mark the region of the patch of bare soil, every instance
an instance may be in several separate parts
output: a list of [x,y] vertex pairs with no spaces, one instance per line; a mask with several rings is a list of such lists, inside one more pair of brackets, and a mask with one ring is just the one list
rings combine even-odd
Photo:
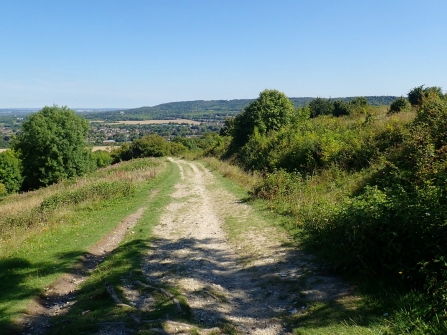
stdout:
[[[106,235],[83,255],[79,263],[73,268],[72,272],[64,275],[59,279],[47,287],[45,293],[41,296],[36,298],[29,306],[27,310],[27,315],[18,321],[19,327],[23,329],[24,334],[44,334],[50,325],[49,319],[53,316],[64,314],[76,301],[76,288],[87,279],[89,275],[120,243],[128,232],[132,229],[142,216],[145,208],[140,208],[134,213],[124,218],[113,231]],[[155,190],[151,196],[155,196]]]
[[[164,284],[177,288],[185,298],[191,309],[193,320],[204,328],[213,329],[217,327],[225,333],[225,327],[229,326],[241,333],[252,334],[281,334],[288,333],[283,320],[284,316],[305,312],[309,301],[334,299],[350,293],[350,289],[337,278],[319,273],[311,258],[287,244],[287,236],[275,227],[247,229],[243,235],[230,239],[223,228],[225,218],[234,217],[242,226],[256,217],[250,206],[240,202],[235,196],[219,187],[215,187],[216,179],[210,172],[198,163],[173,160],[179,166],[181,173],[181,181],[177,184],[170,203],[161,218],[159,225],[154,228],[154,240],[151,251],[147,256],[143,265],[143,271],[149,283],[156,285]],[[166,327],[165,331],[171,334],[190,333],[187,328]],[[128,299],[144,308],[143,298],[137,295],[128,294]]]

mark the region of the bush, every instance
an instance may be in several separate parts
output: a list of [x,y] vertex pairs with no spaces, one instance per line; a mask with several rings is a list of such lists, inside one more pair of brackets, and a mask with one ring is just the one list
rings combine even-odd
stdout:
[[0,153],[0,182],[3,186],[6,194],[14,193],[19,191],[21,187],[23,179],[21,173],[21,164],[20,160],[16,157],[15,152],[11,150],[8,150]]
[[98,168],[103,168],[108,166],[112,163],[113,159],[110,153],[106,151],[101,150],[97,150],[97,151],[92,152],[92,158]]
[[333,114],[334,106],[332,102],[328,99],[321,98],[317,97],[319,98],[314,99],[309,103],[308,107],[310,111],[310,117],[312,118],[323,115],[331,115]]
[[135,158],[156,157],[162,157],[170,155],[170,150],[169,143],[162,137],[156,134],[151,134],[135,140],[131,144],[127,143],[123,144],[121,147],[112,151],[111,155],[114,164],[122,161],[127,161]]
[[255,185],[253,189],[253,195],[261,199],[274,200],[280,197],[283,197],[293,193],[297,188],[298,182],[302,180],[302,176],[298,173],[290,173],[284,170],[277,170],[272,173],[266,174],[264,178]]
[[412,89],[408,94],[408,100],[412,106],[419,107],[425,103],[429,101],[436,101],[443,100],[444,96],[440,87],[430,87],[424,88],[423,85]]
[[[406,127],[398,127],[389,133],[385,131],[380,136],[385,154],[385,165],[369,179],[369,184],[357,195],[345,200],[341,203],[316,209],[312,218],[304,222],[304,235],[307,245],[320,254],[336,268],[344,271],[384,276],[397,282],[402,281],[420,289],[424,287],[431,296],[433,303],[428,310],[445,318],[444,310],[447,298],[447,105],[444,101],[433,99],[422,103],[413,122]],[[388,138],[389,134],[395,141]]]
[[410,106],[410,105],[409,101],[405,98],[403,97],[399,97],[390,104],[390,107],[388,111],[388,114],[392,114],[409,110]]
[[333,110],[332,114],[337,117],[340,116],[349,115],[351,111],[351,109],[350,105],[340,100],[337,100],[333,102]]
[[161,157],[168,156],[170,153],[168,142],[162,137],[156,134],[152,134],[143,137],[132,142],[130,148],[132,152],[132,158],[155,157]]

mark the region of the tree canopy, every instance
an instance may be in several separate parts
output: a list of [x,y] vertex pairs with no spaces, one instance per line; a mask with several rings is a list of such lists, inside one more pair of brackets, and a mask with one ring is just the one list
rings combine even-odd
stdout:
[[22,128],[13,143],[13,149],[17,151],[22,162],[23,167],[24,185],[24,190],[33,189],[52,184],[64,179],[84,174],[94,168],[94,163],[91,157],[91,152],[87,150],[85,141],[88,131],[88,122],[66,107],[55,106],[50,107],[46,106],[38,112],[29,116],[23,124]]
[[227,122],[227,126],[232,128],[230,133],[233,137],[233,141],[232,145],[236,147],[242,147],[248,140],[251,135],[256,131],[261,135],[265,135],[270,131],[277,130],[291,122],[294,110],[293,102],[283,93],[276,90],[264,90],[255,101],[251,102],[244,110],[231,121]]

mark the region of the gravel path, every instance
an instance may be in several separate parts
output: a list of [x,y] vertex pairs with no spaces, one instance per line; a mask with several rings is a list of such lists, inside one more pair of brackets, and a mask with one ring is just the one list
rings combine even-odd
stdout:
[[242,225],[255,215],[249,206],[239,202],[235,196],[216,186],[216,178],[199,163],[173,160],[181,170],[181,181],[176,186],[175,192],[171,195],[172,199],[154,232],[155,240],[143,267],[148,282],[156,284],[167,284],[180,290],[191,308],[194,321],[206,327],[218,327],[224,324],[232,324],[240,333],[253,334],[283,334],[288,332],[282,320],[285,315],[303,313],[307,307],[304,301],[330,299],[348,293],[346,287],[335,278],[315,275],[312,263],[303,253],[286,246],[283,242],[288,238],[273,228],[252,230],[248,229],[244,235],[230,241],[222,226],[226,217],[237,217]]

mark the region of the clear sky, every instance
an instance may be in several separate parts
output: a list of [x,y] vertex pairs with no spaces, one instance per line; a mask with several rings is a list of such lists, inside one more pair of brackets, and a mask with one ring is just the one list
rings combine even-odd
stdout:
[[264,89],[277,89],[292,97],[332,97],[370,95],[405,95],[411,88],[421,85],[447,87],[447,1],[443,0],[268,0],[35,0],[0,0],[0,107],[39,107],[56,104],[71,107],[140,107],[175,101],[254,98]]

